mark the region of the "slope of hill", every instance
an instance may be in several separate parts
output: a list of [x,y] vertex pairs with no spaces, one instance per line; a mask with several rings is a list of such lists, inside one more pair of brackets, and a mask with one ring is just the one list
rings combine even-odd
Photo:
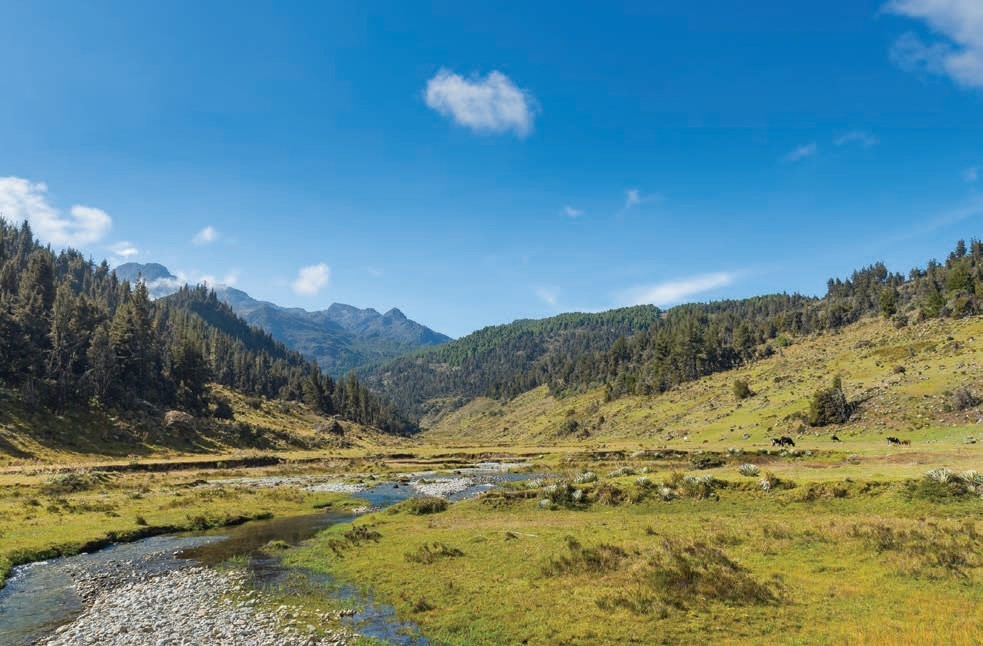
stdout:
[[[646,396],[631,395],[611,400],[602,387],[568,397],[554,397],[542,386],[508,401],[481,397],[454,411],[425,420],[424,440],[439,444],[550,444],[594,441],[636,440],[684,449],[734,447],[769,447],[771,438],[781,436],[818,435],[826,445],[834,433],[845,442],[896,435],[919,443],[933,440],[941,431],[983,440],[983,412],[978,405],[983,399],[983,317],[977,316],[954,320],[932,320],[899,329],[884,320],[866,319],[837,332],[802,337],[768,358],[677,386],[664,393]],[[811,398],[820,389],[827,388],[836,375],[842,379],[844,393],[856,408],[847,423],[811,428],[805,421]],[[736,381],[746,381],[754,395],[740,400],[733,389]],[[976,398],[976,403],[954,400],[963,387]]]
[[438,345],[451,339],[407,318],[400,310],[394,308],[382,315],[372,308],[362,309],[336,302],[325,310],[311,312],[300,308],[285,308],[269,302],[254,299],[243,291],[227,287],[216,289],[217,295],[247,321],[268,331],[276,338],[320,365],[328,374],[339,376],[359,367],[402,355],[422,347]]
[[969,246],[960,241],[942,264],[933,260],[905,275],[889,272],[881,262],[855,271],[847,280],[831,279],[822,298],[782,294],[677,306],[663,312],[644,306],[595,314],[570,314],[540,321],[525,321],[481,330],[458,341],[363,371],[366,380],[412,416],[433,416],[478,397],[508,398],[542,385],[554,394],[578,393],[603,385],[606,399],[632,395],[648,395],[768,356],[787,344],[791,337],[839,330],[868,316],[881,315],[900,327],[918,321],[983,314],[983,243],[974,239]]
[[509,324],[484,328],[458,340],[368,368],[360,372],[370,386],[383,393],[402,410],[420,417],[429,411],[455,405],[480,395],[514,395],[542,383],[543,375],[558,366],[576,368],[584,358],[607,349],[620,337],[642,330],[658,321],[661,312],[653,306],[637,306],[595,314],[572,313],[541,320],[520,320]]

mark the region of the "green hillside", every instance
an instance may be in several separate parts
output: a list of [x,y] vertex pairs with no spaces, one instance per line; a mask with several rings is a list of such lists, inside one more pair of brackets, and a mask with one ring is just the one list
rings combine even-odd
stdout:
[[[829,448],[834,433],[847,445],[856,441],[875,440],[881,443],[886,435],[900,435],[919,443],[950,435],[983,439],[983,410],[956,400],[958,390],[965,388],[977,398],[983,397],[983,317],[975,316],[957,320],[934,320],[898,329],[890,322],[877,319],[863,320],[840,331],[798,338],[771,356],[728,371],[717,373],[673,388],[662,394],[606,399],[604,387],[566,397],[555,397],[543,386],[507,401],[480,397],[457,410],[426,419],[424,437],[432,443],[521,444],[593,443],[636,439],[669,447],[698,448],[706,442],[712,447],[766,447],[773,436],[788,435]],[[846,398],[856,406],[846,423],[819,427],[810,426],[806,419],[812,395],[828,386],[835,376],[841,377]],[[733,389],[736,381],[746,382],[754,394],[746,399],[738,399]]]

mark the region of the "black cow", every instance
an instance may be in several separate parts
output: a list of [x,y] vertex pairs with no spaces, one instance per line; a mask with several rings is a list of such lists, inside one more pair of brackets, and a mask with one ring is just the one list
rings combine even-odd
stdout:
[[896,437],[890,436],[886,438],[889,444],[896,445],[901,445],[901,440]]
[[840,438],[838,438],[838,436],[834,434],[831,439],[835,442],[841,442]]
[[781,437],[772,439],[772,445],[781,447],[788,446],[794,447],[795,444],[791,437],[783,436]]

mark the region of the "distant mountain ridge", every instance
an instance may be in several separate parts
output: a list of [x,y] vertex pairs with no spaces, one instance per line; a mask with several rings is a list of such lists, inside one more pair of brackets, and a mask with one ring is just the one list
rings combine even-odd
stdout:
[[[383,314],[372,308],[361,309],[347,304],[334,303],[325,310],[309,311],[299,308],[290,308],[254,298],[244,291],[226,286],[214,287],[217,296],[250,324],[260,327],[293,350],[318,363],[325,372],[333,376],[339,376],[357,368],[394,358],[421,348],[447,343],[450,338],[408,318],[398,309],[394,308]],[[178,290],[180,281],[161,264],[126,263],[115,269],[118,278],[133,282],[142,278],[153,296],[161,297]]]

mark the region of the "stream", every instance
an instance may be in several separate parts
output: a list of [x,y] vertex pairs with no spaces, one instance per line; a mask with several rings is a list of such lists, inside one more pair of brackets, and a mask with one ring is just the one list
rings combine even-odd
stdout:
[[[324,595],[335,600],[341,599],[359,611],[342,620],[353,632],[391,644],[414,646],[429,643],[416,626],[397,617],[393,608],[350,586],[342,584],[321,573],[284,566],[277,555],[262,550],[271,541],[278,540],[295,547],[329,526],[354,520],[355,513],[327,512],[249,522],[233,527],[152,537],[129,543],[113,545],[97,552],[33,563],[15,568],[4,589],[0,590],[0,645],[17,646],[38,643],[78,617],[86,607],[72,575],[82,570],[90,580],[132,574],[134,579],[197,566],[213,567],[234,557],[243,559],[252,585],[261,590],[282,590]],[[533,478],[529,473],[506,473],[494,465],[483,465],[457,471],[455,476],[426,474],[418,488],[386,481],[353,494],[367,501],[373,510],[385,508],[410,497],[418,496],[429,487],[446,488],[453,480],[458,484],[443,496],[453,501],[471,497],[504,482]],[[461,475],[469,479],[466,487],[461,482]]]

